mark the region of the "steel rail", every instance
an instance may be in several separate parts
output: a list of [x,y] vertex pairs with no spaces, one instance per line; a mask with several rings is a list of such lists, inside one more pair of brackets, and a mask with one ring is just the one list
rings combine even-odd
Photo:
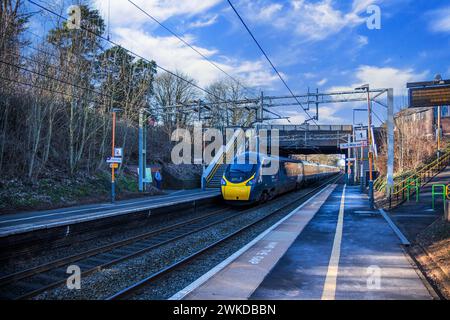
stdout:
[[[96,248],[85,251],[84,252],[59,259],[41,265],[4,276],[0,280],[0,288],[37,275],[59,268],[67,264],[69,264],[117,249],[135,242],[149,238],[184,227],[203,220],[213,216],[219,215],[229,208],[223,208],[201,216],[174,224],[169,226],[154,230]],[[164,241],[143,249],[121,257],[105,264],[100,264],[83,272],[82,275],[86,275],[95,271],[146,252],[164,244],[171,241]],[[39,293],[64,283],[65,279],[55,282],[24,294],[16,299],[23,299],[31,297]],[[189,234],[185,233],[176,237],[183,237]],[[237,211],[233,216],[242,213]],[[211,225],[219,223],[215,220]],[[196,229],[196,230],[205,228],[205,226]]]
[[113,295],[106,298],[106,300],[114,300],[125,299],[131,296],[136,292],[158,278],[169,273],[176,268],[177,268],[186,264],[197,257],[210,250],[241,233],[281,211],[295,203],[307,198],[312,194],[316,193],[320,189],[326,185],[336,181],[341,178],[341,174],[336,175],[338,176],[333,177],[326,182],[315,188],[309,191],[304,195],[290,202],[285,204],[266,215],[225,236],[218,240],[180,260],[171,264],[143,279],[119,291]]

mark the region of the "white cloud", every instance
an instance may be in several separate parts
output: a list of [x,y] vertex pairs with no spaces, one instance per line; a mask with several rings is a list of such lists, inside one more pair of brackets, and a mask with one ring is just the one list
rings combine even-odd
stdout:
[[441,32],[450,33],[450,7],[445,7],[447,8],[442,8],[438,10],[430,11],[427,15],[429,19],[429,27],[431,31],[436,32]]
[[375,4],[380,2],[381,1],[371,0],[354,0],[352,4],[352,12],[357,13],[366,12],[367,9],[370,5]]
[[364,36],[360,36],[362,35],[358,36],[357,40],[358,48],[361,48],[365,46],[369,43],[368,37]]
[[[268,68],[265,60],[259,60],[257,61],[250,61],[234,62],[234,72],[244,78],[246,83],[254,87],[268,87],[272,85],[280,79],[274,74],[272,74]],[[287,76],[281,72],[280,73],[284,79],[287,79]]]
[[354,0],[350,11],[345,12],[336,8],[336,1],[332,0],[309,1],[303,0],[291,0],[289,5],[282,6],[281,4],[267,4],[267,0],[258,0],[245,3],[246,17],[255,23],[266,24],[281,29],[288,30],[292,30],[304,40],[309,41],[317,41],[325,39],[340,32],[345,28],[353,28],[360,25],[366,21],[366,10],[369,5],[382,2],[379,0]]
[[320,123],[325,124],[339,124],[348,123],[349,121],[338,116],[336,116],[336,114],[339,110],[336,105],[332,105],[328,106],[321,106],[319,109],[319,119]]
[[[179,70],[187,74],[197,80],[200,86],[206,86],[219,79],[225,77],[221,71],[215,68],[208,62],[188,47],[183,44],[175,37],[157,37],[143,31],[129,28],[118,28],[113,30],[119,43],[125,47],[149,59],[153,59],[160,65],[172,71]],[[254,61],[239,61],[225,57],[225,62],[214,61],[218,66],[228,73],[235,75],[241,79],[243,83],[253,87],[258,86],[264,87],[272,85],[277,80],[276,76],[272,74],[262,60]],[[217,51],[194,46],[197,50],[210,59],[217,55]],[[185,40],[192,44],[197,40],[192,36],[185,36]]]
[[200,28],[212,25],[217,22],[218,18],[218,15],[216,14],[209,18],[205,19],[198,20],[193,22],[189,24],[189,27],[194,28]]
[[291,18],[294,18],[293,21],[296,25],[294,30],[299,34],[304,36],[311,40],[322,40],[333,34],[337,33],[347,26],[351,27],[360,24],[364,20],[352,12],[347,14],[333,8],[333,4],[331,0],[326,0],[316,3],[308,3],[302,0],[298,0],[293,2],[295,3]]
[[312,79],[316,77],[317,75],[313,73],[309,72],[307,72],[302,75],[307,79]]
[[274,15],[278,12],[282,10],[283,6],[281,4],[275,3],[276,4],[272,4],[262,7],[260,10],[257,14],[257,18],[265,20],[272,19]]
[[[344,108],[344,104],[332,104],[324,106],[321,105],[319,109],[319,124],[338,124],[349,123],[349,121],[335,114],[340,111]],[[288,116],[291,124],[302,124],[305,120],[307,116],[301,109],[300,107],[289,107],[289,110],[282,111],[277,109],[274,109],[275,112],[281,113],[285,116]],[[290,123],[285,119],[272,120],[273,123],[286,124]],[[309,114],[313,115],[314,111]]]
[[[173,0],[133,0],[133,2],[158,20],[162,22],[171,17],[183,15],[184,16],[193,16],[207,11],[223,0],[191,0],[187,1]],[[148,16],[147,16],[127,0],[104,0],[94,0],[94,6],[99,9],[100,9],[106,17],[108,10],[108,3],[110,3],[110,19],[112,26],[122,26],[139,25],[151,21]]]
[[[186,46],[174,36],[158,36],[151,34],[153,23],[151,19],[126,0],[112,0],[110,10],[111,14],[110,25],[114,41],[146,58],[155,60],[157,64],[172,71],[179,70],[187,74],[196,80],[200,86],[204,87],[219,79],[227,77],[222,72],[213,66],[190,48]],[[222,0],[191,0],[187,1],[171,0],[131,0],[162,23],[169,18],[179,16],[187,20],[186,24],[192,28],[199,28],[214,24],[219,19],[217,14],[212,15],[207,12]],[[273,85],[278,79],[267,66],[263,60],[252,61],[222,56],[218,50],[205,48],[197,44],[198,40],[191,35],[185,34],[181,36],[196,49],[226,72],[241,80],[242,84],[252,87],[267,87]],[[108,0],[94,0],[94,4],[106,19],[108,10]],[[198,14],[203,14],[200,18],[194,19]]]
[[329,88],[329,91],[344,91],[353,90],[357,87],[367,83],[369,84],[371,88],[394,88],[394,96],[404,96],[407,92],[406,86],[407,82],[423,81],[429,77],[429,70],[418,72],[411,68],[401,69],[390,67],[382,67],[363,65],[358,67],[354,73],[354,82],[348,86],[336,86]]

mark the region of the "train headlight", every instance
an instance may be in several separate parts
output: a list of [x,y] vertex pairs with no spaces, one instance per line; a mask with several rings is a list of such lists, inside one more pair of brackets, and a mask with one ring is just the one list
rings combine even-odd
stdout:
[[222,186],[226,186],[226,182],[224,178],[221,178],[221,184]]

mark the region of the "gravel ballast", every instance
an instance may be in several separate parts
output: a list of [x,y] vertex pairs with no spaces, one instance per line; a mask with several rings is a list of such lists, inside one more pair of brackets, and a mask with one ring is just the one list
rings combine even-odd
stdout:
[[[120,263],[112,267],[82,278],[81,290],[70,290],[65,287],[57,288],[39,295],[35,299],[104,299],[167,266],[174,263],[237,230],[272,212],[278,208],[297,199],[307,193],[310,189],[305,189],[299,192],[291,193],[275,199],[263,206],[259,206],[245,211],[245,213],[230,220],[188,236],[169,244],[164,245],[145,254]],[[169,274],[160,278],[134,298],[139,299],[166,299],[193,281],[229,256],[292,210],[300,202],[296,201],[296,203],[267,219],[239,235],[229,240],[204,254],[199,258]]]

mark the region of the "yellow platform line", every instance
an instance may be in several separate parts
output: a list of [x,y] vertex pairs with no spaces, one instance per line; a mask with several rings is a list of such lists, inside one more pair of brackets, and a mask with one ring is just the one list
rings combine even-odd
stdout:
[[337,279],[340,256],[342,238],[343,228],[344,214],[345,196],[346,184],[344,186],[341,198],[338,220],[333,245],[332,251],[329,263],[323,291],[321,300],[334,300],[336,291]]

